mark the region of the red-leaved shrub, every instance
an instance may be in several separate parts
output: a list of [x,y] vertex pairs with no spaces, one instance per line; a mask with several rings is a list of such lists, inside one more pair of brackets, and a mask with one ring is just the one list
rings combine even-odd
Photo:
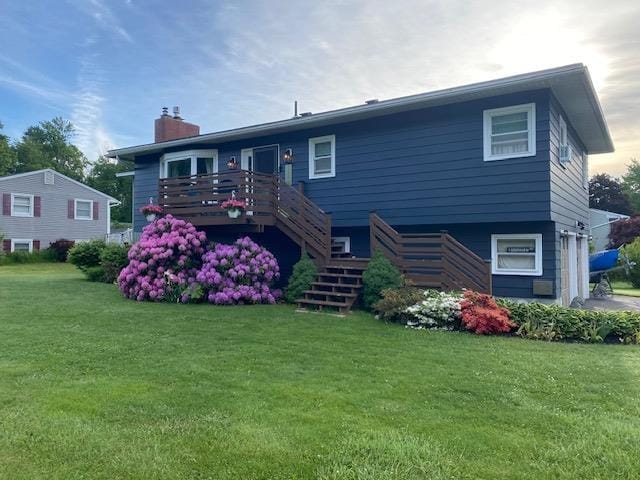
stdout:
[[495,300],[492,296],[472,291],[464,291],[464,298],[461,303],[461,314],[462,324],[464,328],[477,334],[493,334],[510,332],[509,331],[516,326],[510,321],[508,309],[498,306]]

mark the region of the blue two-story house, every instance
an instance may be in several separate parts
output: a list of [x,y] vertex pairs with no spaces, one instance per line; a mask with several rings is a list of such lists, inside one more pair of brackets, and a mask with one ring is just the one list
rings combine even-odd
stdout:
[[[613,152],[613,144],[586,66],[579,64],[383,101],[371,100],[357,106],[319,113],[306,113],[280,121],[201,135],[198,128],[165,111],[156,122],[156,143],[112,150],[109,156],[135,162],[134,182],[135,230],[140,231],[147,221],[137,210],[151,199],[173,214],[185,218],[206,231],[212,240],[228,240],[246,232],[276,253],[286,272],[304,249],[321,264],[333,266],[366,261],[373,249],[379,249],[419,284],[444,288],[471,287],[501,296],[568,303],[576,296],[588,297],[588,155]],[[220,204],[232,195],[246,203],[246,209],[239,218],[230,218]],[[333,278],[319,278],[317,289],[325,285],[333,292]],[[349,279],[347,267],[339,272]]]

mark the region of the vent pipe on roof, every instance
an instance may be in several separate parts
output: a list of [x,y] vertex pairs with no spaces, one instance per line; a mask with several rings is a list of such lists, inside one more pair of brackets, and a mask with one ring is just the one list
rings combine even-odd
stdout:
[[379,102],[380,101],[376,98],[377,99],[370,99],[365,101],[365,104],[369,105],[374,104]]

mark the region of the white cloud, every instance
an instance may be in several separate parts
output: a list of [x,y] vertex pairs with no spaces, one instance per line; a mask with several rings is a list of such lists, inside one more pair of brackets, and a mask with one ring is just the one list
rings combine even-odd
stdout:
[[103,94],[104,83],[104,72],[99,62],[100,58],[95,54],[86,54],[80,62],[80,69],[77,80],[78,90],[74,97],[71,115],[71,120],[76,128],[77,134],[74,142],[85,154],[90,161],[95,161],[97,157],[104,154],[108,149],[112,148],[114,144],[103,122],[103,108],[105,101]]
[[[605,10],[598,2],[586,3],[579,9],[549,1],[528,5],[517,2],[461,2],[409,0],[361,2],[275,2],[229,3],[202,10],[197,18],[182,19],[178,16],[172,26],[173,38],[180,38],[187,48],[182,71],[164,82],[164,92],[190,108],[185,111],[190,119],[199,120],[205,131],[290,117],[294,100],[298,99],[302,110],[320,111],[363,102],[367,98],[388,98],[578,62],[588,65],[606,108],[612,95],[637,91],[640,75],[624,77],[624,82],[614,80],[620,59],[632,60],[637,53],[637,30],[627,29],[628,36],[614,41],[614,33],[624,18],[636,25],[640,16],[638,7],[627,2],[610,2]],[[617,121],[616,114],[610,114],[609,119],[618,146],[625,146],[620,154],[631,155],[626,148],[630,136],[638,132],[640,114],[633,118],[623,115],[625,123]],[[606,166],[616,173],[623,167],[609,162]],[[593,170],[599,169],[598,156],[593,156]],[[637,137],[630,144],[640,154]],[[616,93],[610,91],[614,83],[618,84]]]

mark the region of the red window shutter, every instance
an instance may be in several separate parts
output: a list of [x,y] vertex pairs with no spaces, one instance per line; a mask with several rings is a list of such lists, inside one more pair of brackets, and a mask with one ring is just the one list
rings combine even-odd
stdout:
[[74,212],[75,208],[74,201],[75,200],[72,199],[68,200],[68,217],[69,219],[73,219],[74,217]]
[[93,203],[93,220],[99,220],[99,202],[95,201]]
[[3,215],[7,216],[11,215],[11,195],[8,193],[4,193],[3,196]]
[[33,251],[37,251],[36,252],[40,250],[40,240],[33,240]]
[[34,217],[40,217],[41,215],[41,197],[39,196],[35,196],[34,199]]
[[11,240],[7,239],[3,240],[3,249],[6,254],[10,253],[11,249]]

